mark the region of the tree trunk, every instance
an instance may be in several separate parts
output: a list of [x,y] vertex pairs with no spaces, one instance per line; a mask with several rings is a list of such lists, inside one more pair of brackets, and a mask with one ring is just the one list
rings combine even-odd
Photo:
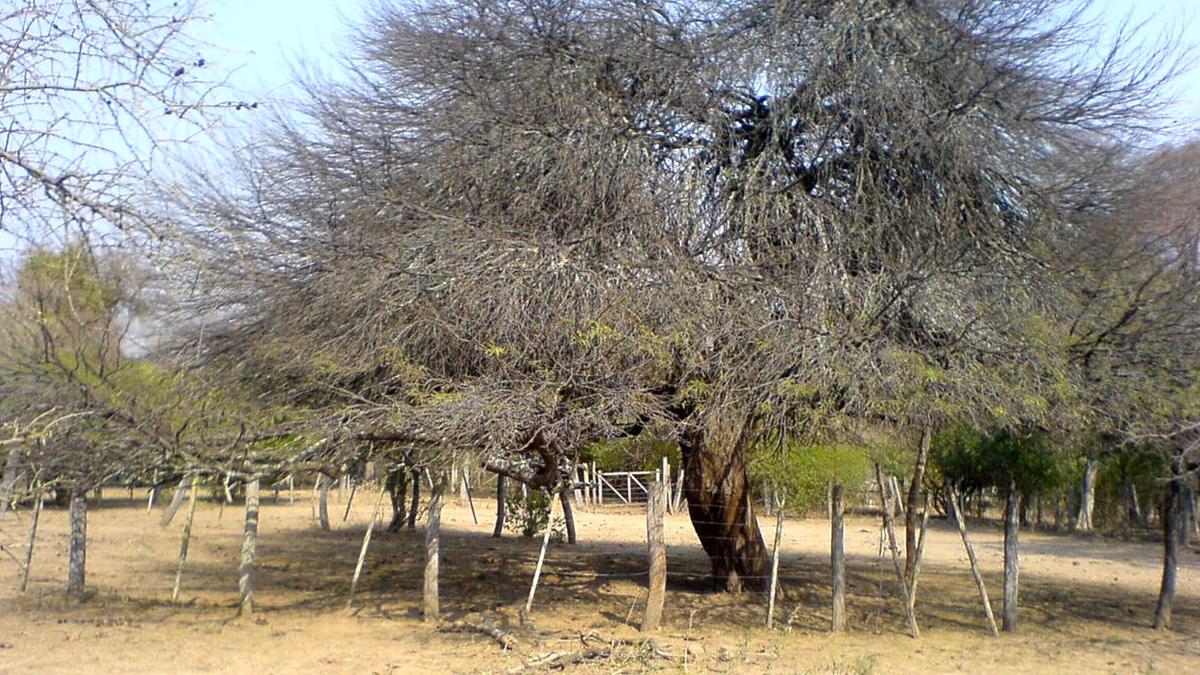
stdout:
[[1184,546],[1188,544],[1191,533],[1196,529],[1196,519],[1194,491],[1189,483],[1176,480],[1180,483],[1180,492],[1177,499],[1178,525],[1177,537],[1179,545]]
[[43,499],[40,491],[35,496],[35,502],[31,517],[29,526],[27,543],[24,560],[21,572],[21,579],[19,585],[19,590],[22,594],[26,592],[30,575],[39,522],[40,514],[43,504]]
[[72,488],[69,512],[70,525],[68,575],[66,593],[71,596],[82,597],[85,586],[87,534],[87,513],[88,507],[86,489],[79,487]]
[[386,481],[386,488],[389,494],[392,511],[392,516],[387,528],[387,532],[398,532],[404,527],[406,513],[406,500],[408,484],[408,474],[403,468],[389,472]]
[[1155,629],[1165,630],[1172,628],[1172,608],[1176,585],[1179,541],[1178,533],[1182,518],[1181,500],[1182,494],[1180,473],[1182,472],[1179,458],[1172,462],[1172,479],[1164,489],[1164,502],[1162,510],[1162,518],[1164,549],[1162,580],[1153,625]]
[[6,513],[9,509],[12,501],[23,455],[21,448],[17,446],[10,450],[6,458],[3,475],[0,479],[0,522],[4,519]]
[[1099,463],[1095,460],[1090,460],[1086,462],[1080,495],[1080,503],[1075,525],[1077,531],[1090,531],[1093,527],[1093,517],[1096,479]]
[[505,485],[506,477],[498,474],[497,479],[496,501],[497,507],[496,521],[492,536],[495,538],[501,538],[505,522],[506,510],[506,500]]
[[767,550],[754,513],[745,451],[740,442],[726,446],[707,445],[702,432],[691,432],[683,437],[680,442],[685,470],[684,492],[693,526],[702,545],[710,560],[714,584],[717,588],[736,593],[744,590],[767,591]]
[[408,515],[407,522],[407,528],[410,530],[415,530],[419,504],[420,487],[421,483],[420,479],[421,475],[419,470],[413,470],[411,475],[412,481],[411,480],[412,487],[411,504]]
[[1019,493],[1014,479],[1010,479],[1006,502],[1005,517],[1003,606],[1002,629],[1007,632],[1016,632],[1017,626],[1019,579]]
[[917,527],[921,496],[921,490],[926,467],[932,432],[931,425],[927,423],[923,427],[913,474],[907,497],[907,505],[905,511],[905,577],[911,585],[916,558],[918,532]]
[[256,476],[246,484],[245,503],[246,511],[245,515],[244,534],[239,571],[239,594],[240,598],[239,615],[250,616],[253,612],[253,580],[256,556],[257,538],[259,519],[259,503],[260,481]]
[[559,497],[561,501],[566,529],[567,544],[576,544],[576,531],[572,507],[570,500],[569,490],[565,487],[559,493]]

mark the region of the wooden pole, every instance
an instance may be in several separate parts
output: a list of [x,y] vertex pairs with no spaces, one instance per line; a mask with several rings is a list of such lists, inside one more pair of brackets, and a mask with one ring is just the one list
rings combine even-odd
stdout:
[[469,472],[464,464],[462,480],[462,494],[464,495],[469,506],[474,524],[478,524],[478,519],[475,507],[474,507],[469,478]]
[[72,487],[69,511],[70,528],[69,543],[67,595],[78,597],[82,596],[85,588],[86,564],[87,524],[87,513],[88,507],[86,490],[80,487]]
[[192,482],[192,476],[189,474],[183,477],[175,491],[171,502],[160,518],[160,527],[167,527],[173,520],[179,509],[182,505],[184,497],[189,492],[189,488]]
[[781,541],[784,517],[783,503],[776,494],[773,501],[776,512],[776,524],[771,563],[771,573],[769,590],[768,609],[766,623],[768,629],[773,628],[773,616],[775,605]]
[[664,491],[667,496],[666,503],[666,509],[668,513],[673,513],[670,496],[672,495],[671,484],[671,476],[668,458],[665,455],[662,459],[661,474],[664,485]]
[[35,502],[29,526],[27,544],[24,561],[22,568],[19,590],[22,593],[26,592],[29,577],[41,510],[43,506],[43,496],[39,489]]
[[534,574],[524,611],[524,616],[527,618],[531,609],[532,604],[544,562],[545,556],[552,530],[552,526],[556,516],[559,505],[559,500],[555,494],[550,499],[550,509],[549,516]]
[[239,591],[240,601],[238,616],[251,616],[254,610],[253,601],[253,579],[256,555],[257,537],[259,518],[259,500],[260,482],[257,476],[247,482],[245,498],[245,515],[244,534],[239,571]]
[[318,475],[318,516],[320,529],[327,531],[330,529],[330,524],[328,510],[329,495],[330,491],[329,478],[322,473]]
[[181,587],[181,580],[185,562],[187,558],[196,505],[197,494],[197,484],[194,480],[190,486],[189,505],[187,517],[185,521],[182,533],[179,556],[171,600],[172,604],[177,602]]
[[646,512],[648,565],[649,569],[648,594],[645,613],[640,629],[643,632],[657,631],[660,625],[664,606],[667,575],[667,563],[663,521],[667,498],[666,482],[660,481],[652,484],[649,492]]
[[350,493],[347,500],[342,520],[342,522],[346,522],[351,509],[354,498],[356,494],[358,485],[357,481],[350,480]]
[[919,630],[908,590],[908,586],[900,563],[898,546],[894,528],[893,516],[889,502],[887,484],[884,479],[879,464],[875,464],[875,469],[880,488],[880,496],[883,503],[883,517],[895,573],[900,586],[905,609],[908,626],[913,638],[919,638]]
[[924,508],[921,519],[919,535],[912,567],[909,573],[910,595],[910,599],[915,605],[917,588],[921,566],[923,559],[923,554],[926,538],[927,526],[930,504],[930,494],[925,493]]
[[832,632],[840,632],[846,630],[845,595],[844,517],[844,486],[839,483],[834,485],[831,490],[831,554],[832,576]]
[[1010,478],[1007,495],[1005,514],[1004,559],[1004,575],[1002,621],[1002,629],[1006,632],[1015,632],[1017,628],[1019,577],[1019,495],[1016,484],[1015,478]]
[[295,501],[295,492],[294,475],[289,473],[287,480],[288,481],[289,503],[290,505],[294,505]]
[[156,470],[152,477],[152,485],[148,495],[147,504],[147,512],[150,512],[153,508],[156,502],[159,488],[158,483],[158,471]]
[[675,511],[680,511],[682,507],[683,501],[684,473],[684,469],[682,463],[677,472],[676,491],[675,490],[674,507]]
[[383,500],[387,492],[385,489],[381,489],[373,513],[372,518],[365,533],[350,587],[346,608],[348,610],[352,608],[353,599],[365,562],[372,534],[378,522]]
[[[446,475],[442,472],[436,484],[432,487],[428,510],[428,516],[425,541],[425,565],[423,579],[423,622],[436,622],[440,613],[439,590],[440,525],[442,506],[442,499],[447,483]],[[419,473],[414,483],[419,484]]]
[[997,637],[999,633],[985,585],[979,567],[976,555],[967,533],[959,499],[957,489],[952,487],[949,496],[949,507],[967,553],[974,579],[977,586],[985,613],[990,633]]
[[505,522],[506,510],[506,504],[505,485],[506,477],[497,473],[496,500],[496,518],[492,538],[501,538]]

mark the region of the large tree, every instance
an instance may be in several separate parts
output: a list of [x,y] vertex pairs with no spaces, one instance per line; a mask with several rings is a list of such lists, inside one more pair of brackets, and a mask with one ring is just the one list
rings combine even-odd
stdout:
[[311,84],[302,120],[281,120],[255,153],[243,154],[237,188],[214,176],[184,210],[207,286],[192,308],[205,318],[205,352],[286,401],[309,406],[343,437],[471,450],[490,468],[539,486],[553,484],[580,445],[598,439],[665,428],[683,448],[688,508],[718,584],[731,590],[763,583],[766,551],[754,517],[746,465],[748,448],[763,437],[811,436],[866,419],[922,427],[933,416],[1027,421],[1067,414],[1072,373],[1046,322],[1062,289],[1047,260],[1099,204],[1111,178],[1110,146],[1137,131],[1159,78],[1171,69],[1159,55],[1132,59],[1121,42],[1096,66],[1072,59],[1082,25],[1060,2],[894,2],[883,0],[677,3],[634,0],[535,2],[433,0],[377,10],[349,59],[354,82]]

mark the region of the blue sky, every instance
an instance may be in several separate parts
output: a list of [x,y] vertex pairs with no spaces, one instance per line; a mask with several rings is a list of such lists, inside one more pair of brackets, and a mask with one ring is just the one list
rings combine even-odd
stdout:
[[[206,39],[217,48],[218,65],[236,69],[230,82],[249,97],[270,99],[285,94],[292,77],[293,65],[323,69],[336,68],[334,56],[348,32],[347,21],[359,17],[374,0],[351,0],[340,2],[328,0],[209,0],[209,10],[213,17]],[[1182,29],[1184,41],[1194,46],[1200,57],[1200,3],[1195,0],[1095,0],[1093,9],[1099,19],[1113,29],[1127,16],[1135,23],[1147,22],[1147,36]],[[1171,116],[1182,125],[1200,134],[1200,68],[1195,68],[1176,83],[1174,94],[1178,101]]]

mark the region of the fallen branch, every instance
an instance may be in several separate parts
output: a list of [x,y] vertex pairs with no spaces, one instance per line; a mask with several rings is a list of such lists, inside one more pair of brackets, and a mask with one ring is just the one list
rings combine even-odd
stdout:
[[437,629],[442,632],[478,633],[490,637],[506,650],[517,651],[518,641],[511,633],[497,626],[489,619],[484,619],[482,623],[477,624],[464,621],[444,622]]

